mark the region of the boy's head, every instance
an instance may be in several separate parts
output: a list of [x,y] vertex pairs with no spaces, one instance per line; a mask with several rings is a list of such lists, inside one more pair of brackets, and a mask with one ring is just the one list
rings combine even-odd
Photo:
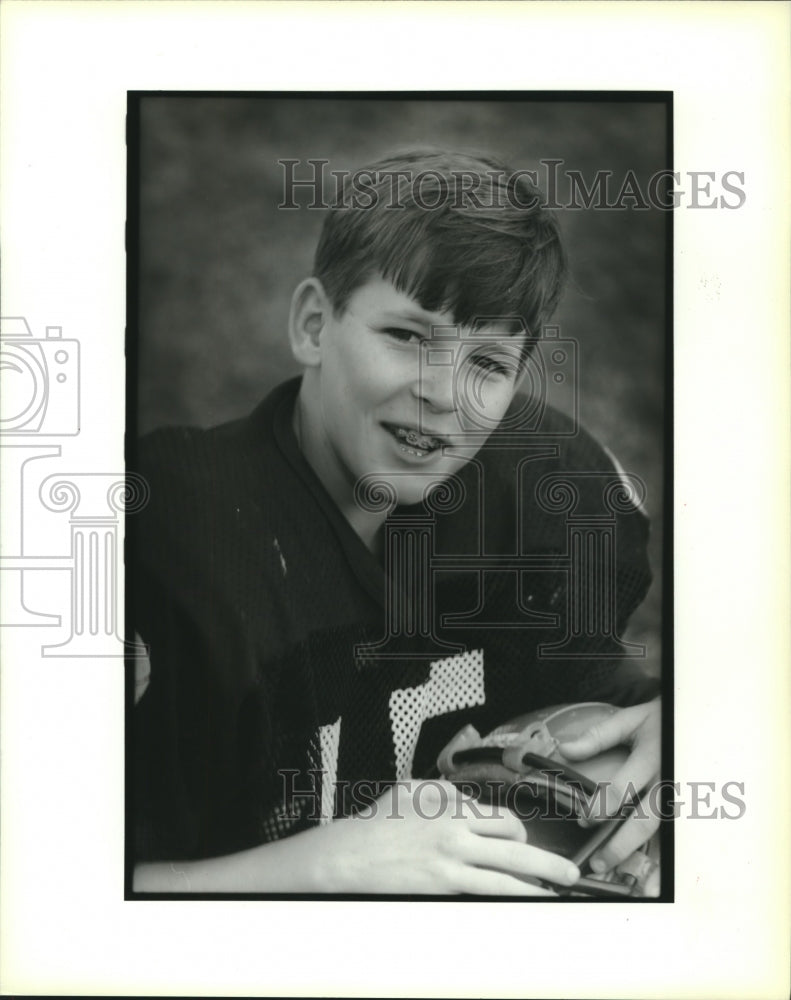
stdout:
[[302,448],[330,493],[348,513],[358,480],[372,474],[389,481],[401,504],[420,501],[429,485],[447,478],[472,458],[510,406],[528,350],[557,304],[566,268],[556,220],[540,205],[541,195],[523,173],[514,174],[494,161],[447,153],[414,153],[383,160],[349,176],[339,204],[329,211],[316,253],[314,275],[299,284],[292,301],[290,333],[294,355],[305,367],[300,403]]
[[542,196],[524,171],[515,171],[493,159],[453,152],[418,150],[387,157],[349,174],[338,201],[327,214],[314,259],[314,276],[320,280],[336,312],[345,310],[352,292],[377,274],[428,309],[450,313],[458,326],[470,326],[479,316],[522,316],[530,338],[538,337],[557,306],[567,269],[557,221],[551,212],[542,207]]

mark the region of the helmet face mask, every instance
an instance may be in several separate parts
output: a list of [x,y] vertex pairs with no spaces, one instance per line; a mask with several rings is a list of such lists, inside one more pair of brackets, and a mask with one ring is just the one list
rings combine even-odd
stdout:
[[[617,817],[607,817],[603,810],[605,785],[612,780],[629,755],[628,747],[618,746],[572,766],[559,752],[558,743],[581,736],[588,728],[618,711],[614,706],[603,703],[583,703],[574,705],[556,706],[514,718],[482,737],[469,725],[456,735],[439,755],[437,766],[440,774],[480,801],[510,809],[523,821],[530,844],[574,861],[585,875],[571,890],[572,895],[635,897],[642,895],[645,884],[658,865],[658,836],[612,871],[592,877],[584,869],[592,853],[608,841],[631,811],[628,803]],[[592,818],[591,826],[582,827],[577,820]]]

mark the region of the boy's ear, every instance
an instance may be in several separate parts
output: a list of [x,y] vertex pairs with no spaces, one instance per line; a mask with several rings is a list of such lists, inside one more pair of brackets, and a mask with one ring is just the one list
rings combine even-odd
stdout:
[[289,338],[293,355],[297,361],[306,366],[314,367],[320,364],[321,356],[321,334],[330,315],[332,308],[320,281],[313,277],[303,280],[297,287],[292,296],[289,320]]

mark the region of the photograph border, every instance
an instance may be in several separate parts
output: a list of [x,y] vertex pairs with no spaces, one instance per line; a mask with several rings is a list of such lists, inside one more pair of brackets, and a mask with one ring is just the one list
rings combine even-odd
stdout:
[[[135,91],[127,91],[126,140],[127,151],[126,290],[126,464],[136,471],[136,443],[139,431],[138,407],[140,323],[139,310],[140,270],[141,106],[144,101],[178,99],[268,100],[301,101],[425,101],[551,103],[638,103],[663,105],[666,113],[665,154],[660,170],[673,172],[673,91],[611,90],[439,91],[423,90],[313,91],[227,91],[223,90]],[[125,727],[126,781],[124,899],[152,901],[249,900],[430,902],[588,904],[635,902],[639,905],[674,902],[674,820],[661,820],[658,833],[661,855],[661,889],[658,898],[607,899],[587,897],[542,897],[464,896],[366,893],[230,892],[197,893],[135,891],[133,887],[134,855],[134,812],[132,799],[134,750],[132,718],[135,706],[135,655],[127,656]],[[663,433],[661,624],[662,763],[660,781],[670,783],[674,780],[674,651],[673,586],[674,572],[673,490],[674,448],[673,387],[674,358],[673,237],[675,209],[664,210],[664,312]],[[135,649],[134,609],[131,588],[126,587],[126,647]],[[671,812],[672,789],[662,787],[662,813]]]

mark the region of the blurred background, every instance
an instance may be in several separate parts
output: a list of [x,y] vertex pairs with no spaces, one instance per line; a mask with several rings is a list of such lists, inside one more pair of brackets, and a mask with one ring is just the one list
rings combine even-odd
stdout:
[[[629,170],[645,195],[649,177],[667,166],[665,104],[639,101],[453,100],[202,96],[150,96],[141,98],[139,162],[139,330],[130,332],[137,342],[137,431],[169,424],[211,425],[248,413],[272,387],[298,371],[287,345],[286,327],[291,291],[310,272],[323,212],[309,209],[277,209],[284,198],[284,159],[300,159],[295,176],[311,176],[307,159],[327,159],[328,201],[334,188],[328,171],[353,169],[396,150],[425,144],[494,154],[515,169],[537,170],[539,185],[546,190],[544,159],[559,160],[557,199],[563,205],[570,199],[566,170],[580,171],[589,188],[597,171],[610,171],[610,202],[614,201]],[[612,451],[626,471],[639,475],[647,485],[646,509],[652,521],[651,557],[655,580],[647,599],[631,621],[628,638],[647,644],[649,671],[659,674],[661,659],[661,600],[664,413],[666,212],[629,207],[619,210],[560,210],[559,216],[571,265],[571,281],[553,322],[579,343],[580,371],[579,405],[582,423]],[[294,201],[305,207],[310,200],[297,189]],[[567,409],[570,398],[554,400]]]

